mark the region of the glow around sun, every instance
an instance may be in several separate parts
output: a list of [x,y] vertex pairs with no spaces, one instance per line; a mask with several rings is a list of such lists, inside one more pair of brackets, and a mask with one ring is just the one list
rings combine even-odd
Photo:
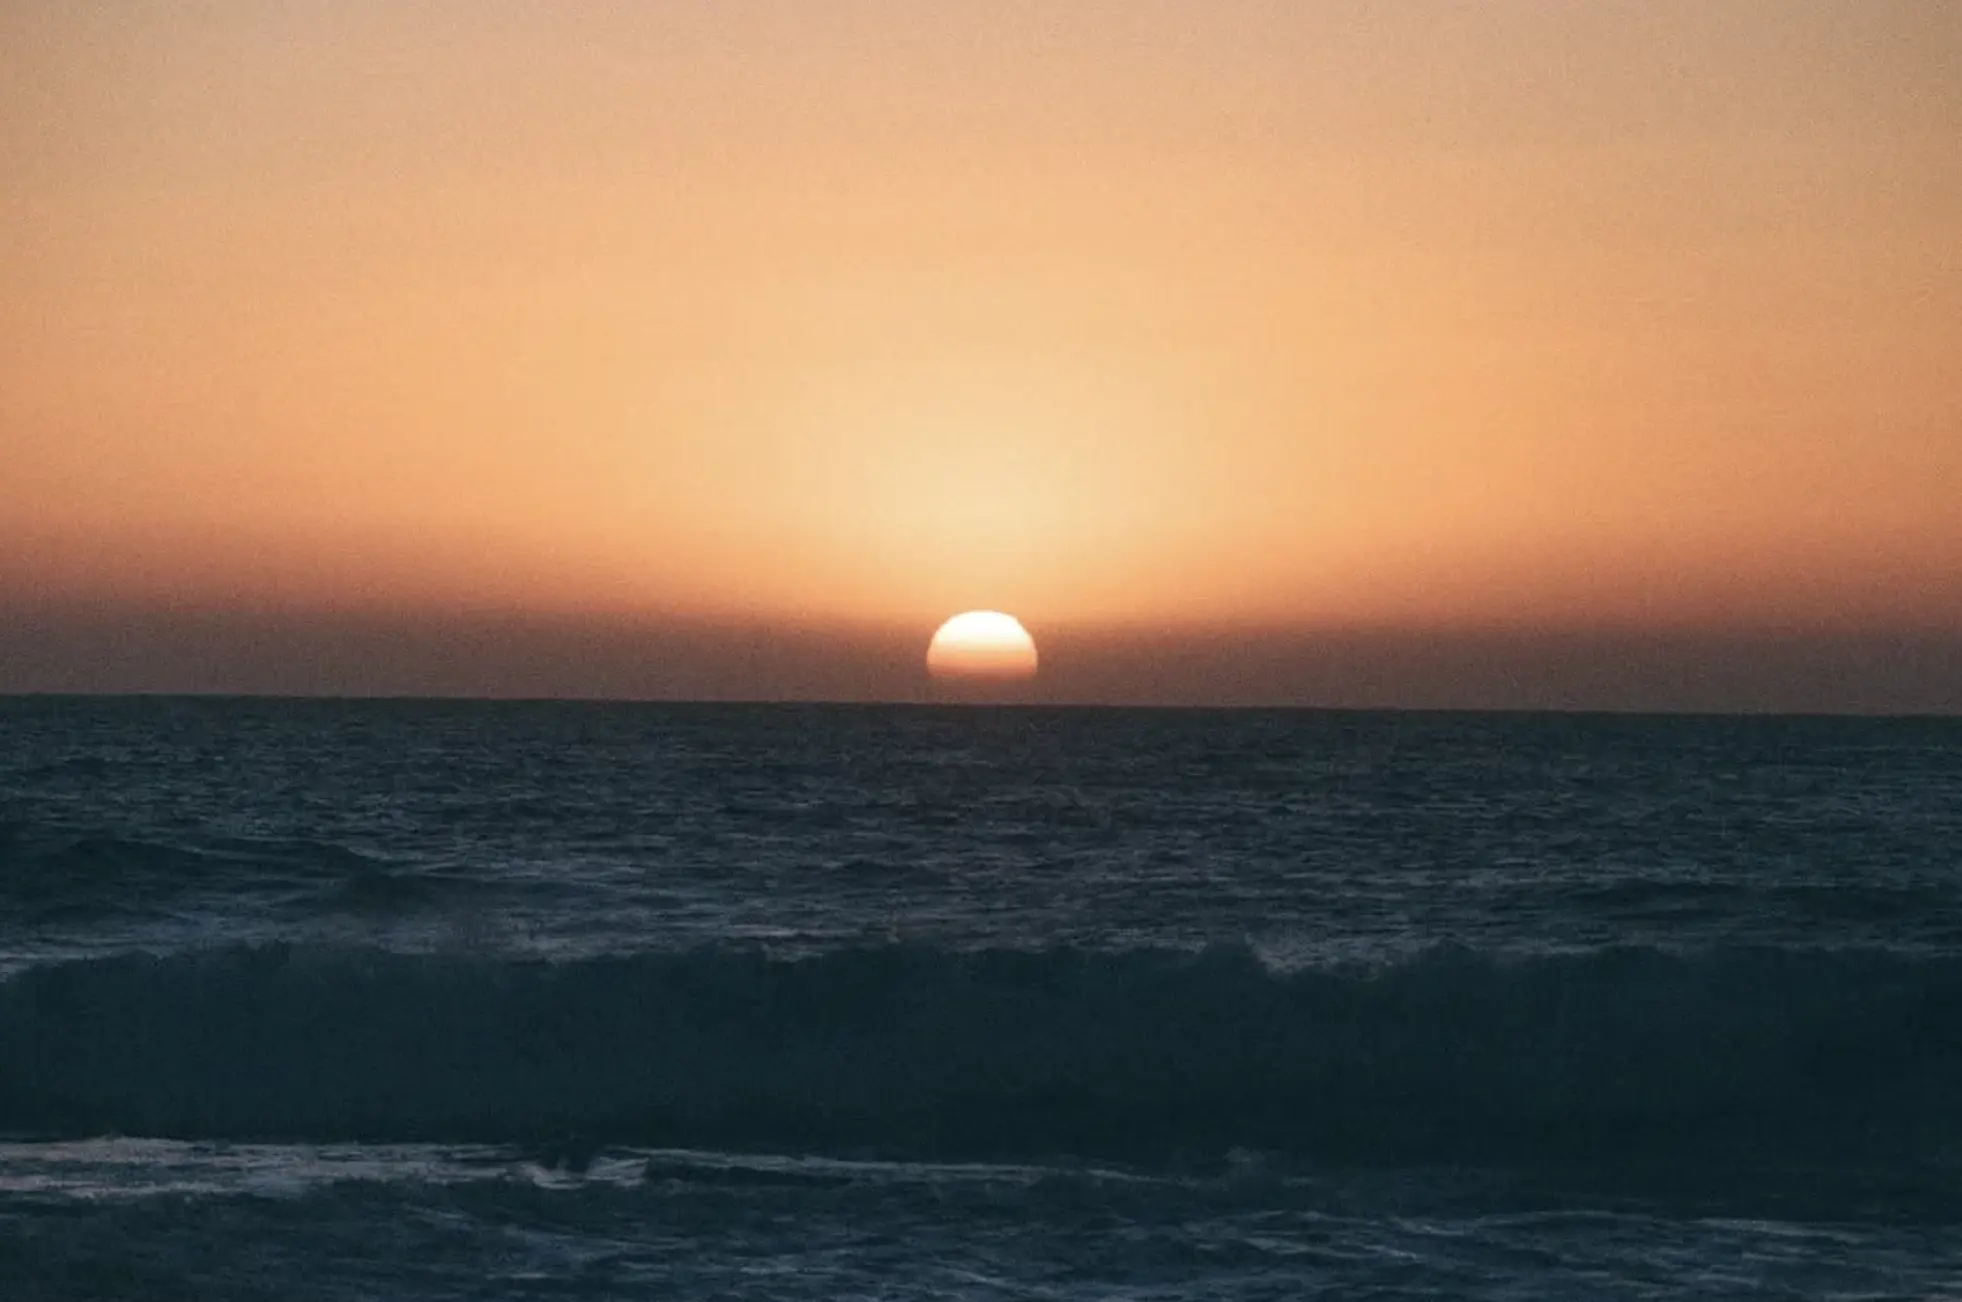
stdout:
[[1019,621],[1010,615],[993,611],[971,611],[949,618],[936,632],[927,651],[928,671],[936,679],[1022,680],[1035,676],[1038,668],[1038,653],[1033,639]]

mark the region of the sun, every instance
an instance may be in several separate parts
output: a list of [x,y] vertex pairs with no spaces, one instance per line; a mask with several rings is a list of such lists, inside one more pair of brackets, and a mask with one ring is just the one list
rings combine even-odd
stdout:
[[1038,655],[1034,640],[1014,616],[994,611],[971,611],[949,618],[934,635],[927,652],[928,672],[937,679],[1009,681],[1032,678],[1038,670]]

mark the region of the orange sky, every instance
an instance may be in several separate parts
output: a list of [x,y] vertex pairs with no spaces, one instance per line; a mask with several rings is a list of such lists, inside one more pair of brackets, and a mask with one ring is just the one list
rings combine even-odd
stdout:
[[929,630],[947,612],[986,605],[1043,626],[1558,629],[1742,626],[1962,629],[1962,6],[1944,0],[1304,3],[1270,0],[525,4],[510,0],[74,4],[11,0],[0,21],[0,598],[254,609],[494,611]]

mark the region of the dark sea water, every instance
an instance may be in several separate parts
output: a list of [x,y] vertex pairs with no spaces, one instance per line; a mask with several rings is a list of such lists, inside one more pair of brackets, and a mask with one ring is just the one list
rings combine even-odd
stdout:
[[1078,710],[0,699],[0,1298],[1241,1298],[1932,1297],[1962,1294],[1962,721],[1171,712]]

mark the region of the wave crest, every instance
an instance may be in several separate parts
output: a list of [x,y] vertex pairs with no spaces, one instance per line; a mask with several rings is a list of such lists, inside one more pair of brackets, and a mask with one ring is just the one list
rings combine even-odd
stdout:
[[269,945],[85,961],[26,970],[0,985],[0,1127],[17,1134],[380,1140],[531,1140],[572,1135],[608,1142],[950,1156],[1094,1154],[1136,1158],[1241,1148],[1339,1158],[1634,1161],[1956,1153],[1962,1077],[1962,961],[1866,952],[1739,950],[1682,956],[1645,948],[1505,961],[1446,947],[1382,970],[1275,972],[1246,950],[959,952],[896,945],[791,960],[719,949],[562,963]]
[[221,889],[232,892],[299,888],[322,892],[330,905],[357,910],[410,906],[424,902],[434,887],[390,863],[329,842],[303,839],[237,840],[195,848],[132,838],[99,828],[69,828],[0,819],[0,902],[37,921],[141,913],[198,890]]

